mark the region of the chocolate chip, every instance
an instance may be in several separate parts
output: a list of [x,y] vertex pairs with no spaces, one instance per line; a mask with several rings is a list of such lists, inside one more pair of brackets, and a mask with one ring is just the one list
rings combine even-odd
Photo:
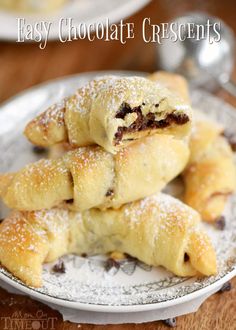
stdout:
[[215,222],[215,227],[219,230],[224,230],[226,225],[225,217],[224,216],[220,216]]
[[65,265],[63,261],[61,260],[59,260],[58,263],[53,266],[52,271],[56,273],[65,273],[66,271]]
[[34,146],[33,148],[33,152],[36,154],[39,154],[37,155],[43,154],[47,152],[47,149],[43,147],[38,146]]
[[186,252],[184,255],[184,262],[188,262],[190,258],[188,254]]
[[66,203],[69,204],[73,204],[74,200],[75,199],[69,199],[71,200],[67,200]]
[[147,103],[143,102],[142,105],[145,106],[146,104]]
[[84,259],[85,257],[86,259],[87,255],[86,253],[82,253],[81,255]]
[[120,268],[120,264],[115,260],[111,258],[108,258],[105,265],[105,270],[108,272],[113,268],[119,269]]
[[176,327],[177,326],[177,322],[176,318],[171,318],[167,319],[162,321],[162,322],[169,327]]
[[112,189],[110,189],[107,191],[105,196],[108,197],[112,196],[114,194],[114,190]]
[[159,106],[159,104],[155,104],[155,107],[158,108]]
[[0,220],[0,225],[4,220],[2,217]]
[[127,254],[126,255],[126,256],[128,260],[128,261],[133,262],[138,262],[138,259]]
[[232,288],[232,286],[230,282],[226,282],[221,288],[218,292],[221,293],[228,291],[230,291]]

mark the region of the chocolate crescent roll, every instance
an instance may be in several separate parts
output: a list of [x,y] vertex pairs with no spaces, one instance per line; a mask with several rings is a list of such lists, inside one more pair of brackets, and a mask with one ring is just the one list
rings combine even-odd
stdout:
[[215,251],[207,235],[200,226],[200,218],[197,212],[172,197],[162,194],[158,194],[139,201],[124,205],[119,209],[102,211],[94,209],[80,213],[71,212],[64,209],[56,209],[33,212],[19,212],[15,211],[0,224],[0,263],[16,276],[28,285],[35,287],[42,287],[42,269],[43,263],[52,262],[64,255],[72,253],[80,255],[85,253],[89,255],[108,253],[115,250],[132,256],[149,265],[156,266],[162,266],[179,276],[211,275],[217,272]]
[[191,108],[189,104],[174,93],[150,80],[142,77],[121,77],[109,76],[93,80],[83,87],[78,89],[76,93],[70,97],[63,100],[50,108],[30,122],[25,129],[25,136],[33,143],[40,146],[51,146],[55,144],[66,142],[75,147],[86,146],[93,144],[97,144],[103,147],[107,151],[115,153],[137,140],[148,135],[156,133],[165,134],[170,134],[176,137],[184,137],[189,133],[191,126]]
[[31,211],[51,208],[64,202],[71,210],[81,211],[95,207],[104,209],[110,207],[117,208],[126,203],[148,196],[161,190],[166,184],[184,170],[189,158],[189,149],[187,144],[181,140],[175,139],[170,135],[160,135],[156,134],[142,139],[122,150],[115,155],[107,152],[98,146],[82,147],[69,152],[56,159],[44,159],[28,165],[17,173],[6,174],[0,175],[0,196],[9,208]]
[[236,191],[236,167],[234,161],[233,153],[229,144],[226,138],[222,136],[222,132],[223,128],[218,124],[210,120],[203,115],[196,111],[196,117],[194,121],[193,130],[190,139],[190,160],[183,174],[183,178],[185,183],[185,187],[184,202],[186,203],[198,211],[201,215],[203,220],[211,222],[217,221],[222,215],[227,201],[230,195]]

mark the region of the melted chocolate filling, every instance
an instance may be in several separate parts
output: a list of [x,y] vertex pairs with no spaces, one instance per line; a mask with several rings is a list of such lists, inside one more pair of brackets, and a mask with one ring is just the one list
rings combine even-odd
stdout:
[[63,261],[61,260],[59,260],[58,263],[53,266],[52,271],[56,273],[65,273],[66,271],[65,265]]
[[[132,109],[129,104],[123,102],[120,109],[117,113],[115,117],[116,118],[124,119],[128,113],[137,113],[137,119],[128,127],[119,127],[115,135],[116,143],[117,145],[122,139],[124,134],[137,131],[142,131],[148,129],[153,129],[164,128],[169,126],[173,123],[179,125],[183,125],[189,121],[189,117],[185,114],[178,114],[174,113],[167,115],[166,119],[158,120],[160,121],[155,120],[155,113],[149,113],[145,116],[143,115],[141,110],[141,106],[136,107]],[[160,105],[156,104],[155,106],[157,107]]]

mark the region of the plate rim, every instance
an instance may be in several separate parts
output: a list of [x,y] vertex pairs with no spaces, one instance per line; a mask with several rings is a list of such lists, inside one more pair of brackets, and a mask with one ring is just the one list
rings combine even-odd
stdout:
[[[8,284],[24,293],[33,297],[38,300],[56,305],[70,308],[78,310],[99,312],[120,313],[138,312],[155,310],[174,306],[199,298],[216,289],[231,279],[236,275],[236,266],[235,264],[230,272],[214,282],[193,292],[180,297],[162,302],[158,302],[146,304],[124,305],[103,305],[84,303],[65,300],[61,298],[53,297],[43,293],[41,293],[23,284],[19,283],[2,272],[0,272],[0,279]],[[6,106],[29,93],[34,92],[41,88],[47,88],[48,86],[76,79],[89,79],[96,76],[113,74],[116,75],[139,75],[146,76],[146,72],[119,70],[103,70],[101,71],[93,71],[65,76],[50,80],[36,85],[30,88],[24,90],[0,104],[0,112],[2,107]],[[204,93],[214,98],[226,103],[227,102],[219,98],[204,91]],[[233,108],[233,105],[228,104]]]
[[0,273],[0,279],[17,289],[42,302],[52,303],[52,304],[68,308],[79,310],[95,312],[120,313],[140,312],[161,309],[170,307],[174,306],[191,301],[198,298],[202,297],[208,293],[212,292],[216,289],[221,287],[225,283],[232,279],[236,274],[236,266],[234,269],[224,276],[218,280],[211,284],[205,287],[188,294],[184,296],[173,299],[163,302],[158,302],[146,304],[124,305],[103,305],[89,304],[65,300],[60,298],[53,297],[39,292],[23,284],[17,282],[1,272]]

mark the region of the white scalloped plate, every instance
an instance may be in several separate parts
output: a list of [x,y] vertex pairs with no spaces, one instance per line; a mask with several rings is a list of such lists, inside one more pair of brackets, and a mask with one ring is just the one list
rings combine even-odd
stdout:
[[[192,301],[198,298],[203,297],[217,289],[224,283],[236,275],[236,196],[232,196],[225,212],[227,223],[225,230],[220,231],[206,224],[206,229],[211,236],[217,252],[219,272],[217,276],[212,276],[208,278],[179,278],[161,268],[152,268],[136,260],[128,259],[107,271],[107,262],[105,257],[101,256],[85,258],[70,255],[63,258],[66,269],[66,274],[56,274],[52,272],[52,265],[45,266],[43,274],[44,286],[38,289],[28,287],[0,266],[0,279],[35,298],[47,302],[77,309],[104,312],[136,312],[148,310],[160,309]],[[69,77],[50,82],[33,88],[15,97],[0,107],[0,172],[18,169],[24,164],[37,158],[33,152],[32,147],[22,135],[23,128],[28,121],[51,104],[65,96],[70,94],[77,88],[95,76],[107,74],[122,74],[130,75],[130,72],[106,72],[83,74]],[[222,123],[231,131],[235,131],[236,119],[236,111],[229,105],[219,99],[201,91],[194,91],[192,95],[194,105]],[[0,204],[0,218],[4,216],[6,210]],[[169,192],[177,191],[172,186]]]
[[[99,23],[106,24],[106,18],[109,18],[109,22],[112,23],[118,22],[122,19],[127,18],[146,5],[151,0],[69,0],[68,4],[54,14],[48,15],[33,15],[0,10],[0,39],[16,41],[18,36],[17,17],[25,18],[27,23],[34,25],[36,22],[45,21],[53,22],[51,28],[49,35],[49,40],[58,40],[58,23],[61,18],[73,18],[73,25],[77,26],[81,23],[85,23],[87,26],[91,23]],[[63,36],[67,35],[66,29],[64,29]]]

